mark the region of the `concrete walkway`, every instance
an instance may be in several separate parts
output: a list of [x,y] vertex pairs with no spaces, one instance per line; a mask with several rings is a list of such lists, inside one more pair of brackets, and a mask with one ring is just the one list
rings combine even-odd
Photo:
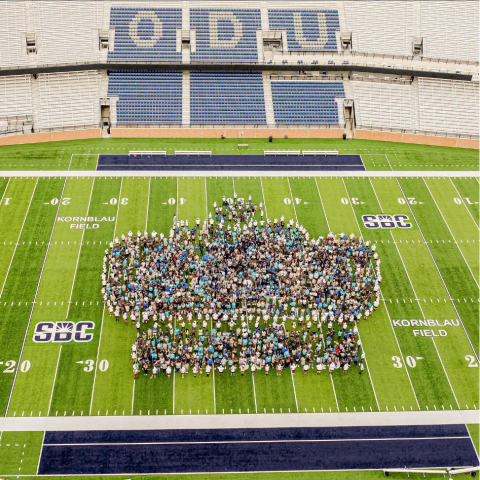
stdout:
[[370,426],[415,425],[466,424],[479,423],[479,410],[447,411],[371,412],[366,413],[274,414],[215,415],[151,416],[109,416],[59,417],[4,417],[0,419],[0,431],[65,431],[88,430],[127,430],[194,429],[249,428],[325,427],[344,426]]

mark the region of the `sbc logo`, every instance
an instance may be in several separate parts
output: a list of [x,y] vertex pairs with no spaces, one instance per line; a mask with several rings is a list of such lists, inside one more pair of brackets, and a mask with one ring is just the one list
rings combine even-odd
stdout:
[[93,338],[93,333],[87,333],[87,331],[95,328],[95,323],[90,321],[83,321],[76,323],[69,321],[62,321],[60,322],[41,322],[36,325],[33,337],[33,341],[37,343],[47,343],[51,342],[58,343],[66,343],[71,341],[80,342],[90,342]]
[[383,215],[363,215],[362,219],[366,228],[373,229],[377,229],[379,228],[383,229],[406,228],[411,228],[413,224],[405,222],[409,220],[408,216],[403,214],[393,215]]

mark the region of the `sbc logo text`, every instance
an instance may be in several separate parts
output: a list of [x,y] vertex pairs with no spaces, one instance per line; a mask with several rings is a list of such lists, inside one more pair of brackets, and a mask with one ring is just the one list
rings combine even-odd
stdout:
[[36,325],[33,337],[33,341],[37,343],[47,343],[51,342],[58,343],[66,343],[71,341],[78,342],[90,342],[93,338],[93,333],[86,332],[95,328],[95,323],[90,321],[82,321],[77,323],[69,321],[62,321],[60,322],[41,322]]
[[363,215],[362,219],[366,228],[372,229],[376,229],[380,228],[383,229],[406,228],[412,228],[412,224],[407,222],[410,218],[408,216],[403,214],[393,215],[388,215],[382,214],[380,215]]

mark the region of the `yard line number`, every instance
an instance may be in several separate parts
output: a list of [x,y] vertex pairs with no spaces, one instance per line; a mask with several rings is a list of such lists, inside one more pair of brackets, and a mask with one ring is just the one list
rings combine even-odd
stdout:
[[[423,357],[419,357],[407,356],[405,359],[405,363],[411,368],[415,368],[417,364],[417,360],[423,360]],[[396,368],[402,368],[403,366],[402,360],[401,358],[397,356],[393,356],[392,359],[394,361],[393,366]]]
[[478,364],[474,356],[472,355],[467,355],[466,354],[465,359],[468,363],[469,361],[468,366],[469,367],[473,368],[478,367]]
[[[3,365],[7,368],[3,370],[3,373],[14,373],[15,371],[15,367],[17,362],[14,360],[8,360],[4,362],[0,361],[0,365]],[[21,363],[20,368],[21,373],[25,373],[30,369],[31,365],[30,361],[26,360]]]
[[[83,369],[86,372],[92,372],[94,369],[95,361],[91,359],[86,359],[88,360],[81,360],[76,362],[76,363],[81,365],[85,365]],[[102,372],[105,372],[109,367],[109,362],[105,359],[100,361],[98,365],[98,369]]]

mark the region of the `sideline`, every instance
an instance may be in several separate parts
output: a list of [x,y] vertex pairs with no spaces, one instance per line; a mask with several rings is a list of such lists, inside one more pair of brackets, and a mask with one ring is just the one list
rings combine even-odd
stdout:
[[429,411],[330,413],[269,414],[193,415],[109,416],[46,417],[0,417],[0,431],[71,431],[94,430],[150,430],[173,429],[214,429],[237,428],[265,428],[363,426],[427,425],[470,424],[479,422],[479,410],[451,410],[449,411]]
[[303,177],[307,178],[330,177],[338,178],[353,177],[369,177],[373,178],[382,177],[389,178],[404,177],[421,178],[425,177],[442,178],[480,178],[480,171],[423,171],[419,170],[411,171],[376,171],[372,170],[366,171],[351,170],[331,171],[260,171],[231,171],[227,170],[197,171],[193,170],[177,171],[141,170],[137,171],[129,170],[104,170],[70,171],[64,170],[56,171],[19,171],[0,170],[0,178],[19,177],[35,178],[40,177],[116,177],[138,177],[142,178],[153,177],[232,177],[252,178],[261,177]]

